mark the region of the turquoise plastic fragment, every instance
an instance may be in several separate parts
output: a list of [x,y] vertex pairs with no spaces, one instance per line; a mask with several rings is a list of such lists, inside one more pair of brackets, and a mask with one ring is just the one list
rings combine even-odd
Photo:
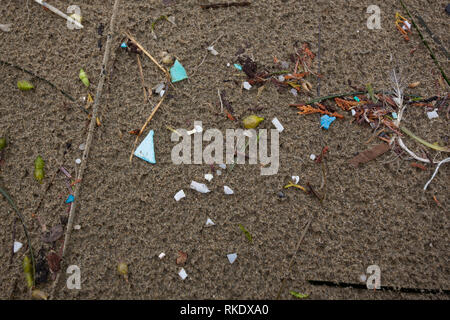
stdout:
[[135,156],[148,162],[154,164],[156,163],[154,149],[154,144],[153,140],[154,132],[155,131],[151,130],[144,140],[143,140],[134,153]]
[[70,194],[65,202],[67,204],[72,203],[74,201],[74,197],[71,193],[71,196]]
[[354,96],[354,100],[357,100],[355,101],[360,102],[360,99],[356,96]]
[[323,115],[320,119],[321,129],[322,127],[328,130],[331,123],[336,120],[336,117],[331,117],[327,115]]
[[398,117],[397,113],[396,112],[392,112],[392,117],[393,119],[397,119]]
[[235,68],[241,71],[242,71],[242,66],[239,64],[235,63],[234,66]]
[[171,68],[170,71],[172,84],[173,83],[183,80],[188,78],[186,71],[179,61],[177,59],[174,64]]
[[128,47],[126,43],[124,41],[121,45],[121,48],[127,48]]

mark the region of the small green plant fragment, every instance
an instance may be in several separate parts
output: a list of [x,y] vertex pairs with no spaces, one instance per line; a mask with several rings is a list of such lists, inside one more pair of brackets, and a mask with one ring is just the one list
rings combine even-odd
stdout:
[[290,291],[290,294],[299,299],[304,299],[309,297],[309,295],[307,294],[302,294],[294,291]]
[[241,224],[239,224],[239,227],[241,230],[245,235],[251,244],[252,243],[253,243],[252,237],[248,230],[246,230],[246,228]]

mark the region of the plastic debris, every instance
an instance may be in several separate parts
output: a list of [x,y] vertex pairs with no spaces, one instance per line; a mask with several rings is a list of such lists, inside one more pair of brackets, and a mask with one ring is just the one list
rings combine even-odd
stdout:
[[190,187],[195,190],[201,193],[206,193],[210,192],[210,191],[206,185],[204,184],[199,183],[194,181],[192,181]]
[[216,56],[217,54],[218,56],[218,53],[214,48],[213,46],[209,46],[208,48],[207,46],[207,50],[212,54]]
[[11,30],[11,28],[12,24],[0,24],[0,30],[4,32],[10,32]]
[[75,161],[76,164],[81,164],[81,159],[77,158]]
[[227,67],[230,67],[230,63],[227,63]]
[[86,147],[85,143],[83,143],[79,145],[79,149],[82,151],[84,151]]
[[292,176],[292,180],[294,184],[298,184],[300,178],[298,177],[300,176]]
[[213,179],[213,175],[211,174],[205,174],[205,176],[204,176],[207,181],[209,182]]
[[365,274],[361,274],[359,278],[360,281],[364,283],[366,283],[367,277]]
[[213,226],[216,224],[209,218],[207,218],[206,225],[207,226]]
[[219,177],[222,173],[222,171],[221,170],[217,170],[216,173]]
[[356,112],[353,108],[351,111],[352,116],[355,116],[356,114]]
[[242,71],[242,66],[239,64],[235,63],[234,66],[235,68],[241,71]]
[[228,186],[224,186],[224,192],[226,195],[230,195],[234,194],[233,190],[229,187]]
[[90,83],[90,82],[84,70],[82,69],[80,69],[79,76],[80,79],[86,87],[89,87]]
[[283,61],[281,63],[281,67],[284,69],[289,69],[289,62]]
[[74,228],[74,230],[80,230],[81,228],[81,226],[79,225],[75,225]]
[[171,78],[172,83],[173,83],[184,80],[188,78],[186,71],[179,61],[177,60],[176,59],[174,64],[170,69]]
[[227,168],[225,164],[219,164],[219,166],[220,168],[225,170]]
[[163,252],[161,253],[160,253],[158,257],[160,258],[158,259],[160,259],[164,258],[166,254]]
[[323,115],[320,119],[321,129],[323,126],[323,128],[328,130],[331,123],[336,120],[336,117],[331,117],[327,115]]
[[398,114],[396,112],[392,112],[392,114],[391,114],[393,119],[397,119],[398,118]]
[[356,96],[354,96],[354,100],[358,102],[360,102],[360,99]]
[[67,204],[72,203],[74,200],[74,195],[70,194],[72,195],[69,195],[65,202]]
[[182,280],[185,280],[187,277],[188,276],[185,270],[183,269],[185,268],[182,268],[179,273],[178,273]]
[[235,263],[234,262],[237,258],[237,254],[235,253],[231,254],[228,254],[227,257],[230,263],[231,264]]
[[285,81],[285,77],[282,75],[281,74],[278,78],[278,81],[283,82]]
[[119,46],[122,48],[128,48],[128,45],[124,42]]
[[310,156],[310,160],[314,161],[316,159],[316,155],[312,154]]
[[430,112],[427,112],[427,115],[430,120],[440,117],[439,116],[436,110],[436,109]]
[[247,90],[250,90],[252,87],[250,83],[246,81],[246,82],[243,83],[243,87]]
[[135,152],[134,155],[150,163],[154,164],[156,163],[154,149],[154,145],[153,140],[154,132],[152,129],[142,142],[138,147]]
[[35,2],[36,2],[54,13],[61,17],[65,19],[69,22],[75,24],[78,29],[82,29],[83,28],[83,24],[82,26],[81,23],[68,16],[62,12],[58,9],[42,0],[35,0]]
[[292,88],[290,91],[292,95],[293,93],[294,97],[297,97],[298,95],[298,91],[296,89]]
[[411,29],[411,24],[406,20],[405,19],[403,28],[406,32],[407,31]]
[[14,250],[13,248],[14,253],[16,253],[22,248],[23,244],[19,242],[15,241],[14,244]]
[[277,118],[274,118],[272,121],[272,123],[276,128],[279,132],[281,132],[285,129],[284,128]]
[[185,197],[185,194],[183,190],[181,190],[177,192],[174,197],[176,201],[178,201]]

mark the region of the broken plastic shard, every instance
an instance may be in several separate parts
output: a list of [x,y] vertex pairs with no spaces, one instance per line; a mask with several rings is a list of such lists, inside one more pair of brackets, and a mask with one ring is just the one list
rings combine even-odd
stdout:
[[168,18],[167,16],[167,21],[168,21],[174,25],[176,26],[175,19],[176,19],[175,16],[169,16]]
[[396,112],[392,112],[392,117],[393,119],[397,119],[398,118],[398,114]]
[[213,46],[209,46],[207,49],[210,53],[216,56],[217,54],[218,56],[218,53],[214,48]]
[[282,75],[281,74],[278,78],[278,81],[283,82],[285,81],[285,77]]
[[0,30],[6,32],[10,32],[11,30],[11,28],[12,24],[0,24]]
[[134,155],[150,163],[154,164],[156,163],[154,149],[154,145],[153,140],[154,132],[152,129],[142,142],[138,147],[135,152]]
[[355,116],[356,112],[353,108],[351,111],[352,116]]
[[160,253],[158,257],[161,259],[166,255],[163,251],[162,253]]
[[177,60],[176,59],[174,64],[170,69],[171,78],[172,83],[174,83],[188,78],[186,71],[179,61]]
[[313,162],[316,158],[317,157],[313,154],[312,155],[311,153],[310,158]]
[[239,64],[235,63],[234,66],[235,68],[241,71],[242,71],[242,66]]
[[181,190],[177,192],[174,197],[176,201],[178,201],[185,197],[185,194],[183,190]]
[[85,143],[83,143],[79,145],[79,149],[82,151],[84,151],[86,147]]
[[227,257],[231,265],[232,264],[233,264],[237,257],[237,254],[235,253],[231,254],[228,254]]
[[205,184],[197,183],[199,182],[192,181],[190,187],[195,190],[201,193],[207,193],[211,191],[208,188]]
[[230,187],[226,186],[224,186],[224,192],[226,195],[230,195],[234,193],[232,189]]
[[221,170],[217,170],[216,173],[219,177],[222,173],[222,171]]
[[20,249],[21,247],[22,249],[23,244],[19,242],[15,241],[14,244],[14,253],[17,253]]
[[292,180],[294,184],[298,184],[299,180],[299,176],[292,176]]
[[204,176],[207,181],[209,182],[213,179],[213,175],[211,174],[205,174],[205,176]]
[[182,268],[179,273],[179,276],[183,279],[181,280],[185,280],[187,278],[187,274],[185,270],[183,269],[185,268]]
[[438,118],[439,116],[437,112],[436,113],[436,109],[430,112],[427,112],[427,115],[430,120],[433,119]]
[[296,98],[298,95],[298,93],[296,89],[292,88],[290,91]]
[[403,30],[404,30],[406,31],[411,29],[411,25],[408,21],[404,21],[404,23]]
[[285,129],[284,128],[277,118],[274,118],[272,121],[272,123],[276,128],[279,132],[281,132]]
[[123,42],[120,47],[123,48],[127,48],[128,47],[126,43],[124,42]]
[[81,228],[81,226],[79,225],[75,225],[74,228],[74,230],[80,230]]
[[219,167],[225,170],[226,169],[226,165],[224,164],[219,164]]
[[165,84],[163,83],[161,83],[157,85],[152,89],[156,94],[160,94],[161,90],[162,92],[165,87]]
[[321,129],[323,126],[323,128],[328,130],[331,123],[336,120],[336,117],[331,117],[327,115],[323,115],[320,119]]
[[81,158],[80,160],[79,158],[75,160],[76,164],[81,164]]
[[216,224],[209,218],[207,218],[206,225],[207,226],[213,226]]
[[244,81],[243,86],[246,90],[250,90],[252,87],[249,82],[245,82]]
[[70,194],[72,195],[69,195],[65,202],[67,204],[72,203],[74,200],[74,195]]

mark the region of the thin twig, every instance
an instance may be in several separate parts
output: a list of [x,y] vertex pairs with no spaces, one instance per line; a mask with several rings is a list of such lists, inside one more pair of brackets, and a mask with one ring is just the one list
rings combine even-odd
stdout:
[[[107,74],[106,70],[109,61],[113,37],[115,30],[115,23],[118,11],[120,0],[115,0],[112,14],[110,22],[110,30],[108,35],[104,53],[100,75],[93,107],[93,110],[85,145],[85,149],[83,153],[81,166],[76,179],[83,180],[83,175],[87,165],[89,153],[93,138],[94,132],[96,125],[96,120],[99,108],[100,100],[102,96],[105,79]],[[82,183],[78,183],[75,187],[74,197],[75,199],[70,209],[66,232],[61,257],[63,259],[67,249],[73,227],[74,218],[75,218],[76,207],[80,194]],[[50,297],[54,297],[54,292],[59,281],[61,273],[58,273],[56,279],[53,284]]]
[[221,113],[223,113],[223,104],[220,92],[219,88],[218,90],[218,94],[221,106]]
[[142,65],[140,59],[139,54],[136,54],[137,60],[138,65],[141,79],[143,89],[144,93],[145,104],[146,103],[148,102],[148,98],[147,93],[145,86],[145,82],[143,72]]
[[235,6],[248,6],[252,4],[249,2],[234,2],[232,3],[224,3],[208,4],[200,5],[202,9],[213,9],[230,7]]

